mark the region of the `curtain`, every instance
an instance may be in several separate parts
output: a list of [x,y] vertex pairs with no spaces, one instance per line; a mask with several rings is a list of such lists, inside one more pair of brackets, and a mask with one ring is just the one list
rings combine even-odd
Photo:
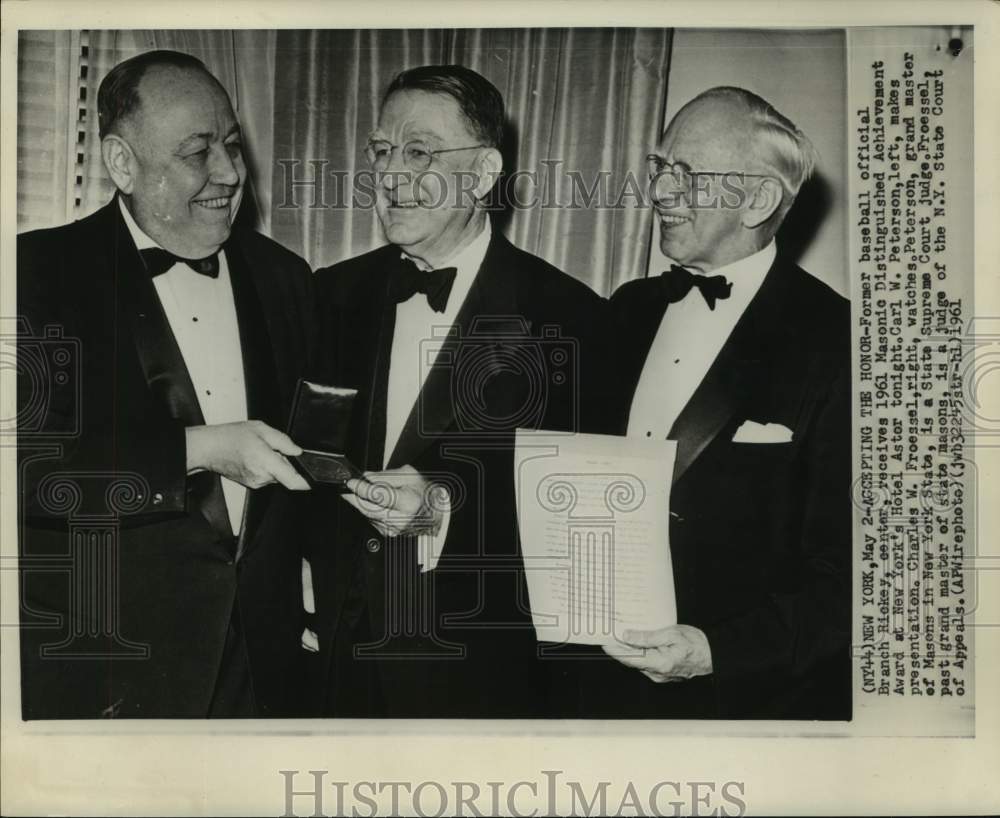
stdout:
[[423,64],[460,63],[477,70],[497,86],[506,101],[509,121],[504,165],[522,181],[507,199],[534,206],[513,206],[493,220],[517,246],[542,257],[607,296],[621,282],[646,275],[652,214],[636,197],[635,183],[644,184],[644,157],[658,139],[663,117],[672,32],[662,29],[479,29],[453,30],[278,31],[276,41],[274,172],[271,224],[273,236],[318,267],[373,249],[383,243],[376,215],[371,208],[354,208],[342,182],[366,167],[362,148],[376,123],[380,94],[399,70]]
[[637,198],[634,183],[644,184],[644,155],[658,138],[663,119],[672,33],[665,29],[437,29],[429,30],[217,30],[23,31],[18,38],[18,229],[55,225],[89,214],[107,202],[114,191],[102,164],[97,129],[97,88],[115,63],[151,48],[173,48],[200,57],[229,93],[244,130],[250,180],[241,215],[318,267],[379,247],[384,240],[373,208],[352,206],[352,192],[346,182],[366,166],[362,150],[376,122],[381,92],[400,70],[423,64],[460,62],[480,72],[496,85],[506,100],[509,122],[505,156],[507,208],[494,214],[494,225],[520,247],[541,256],[606,296],[621,282],[646,274],[652,216]]
[[646,274],[652,213],[643,205],[645,195],[633,185],[645,185],[645,157],[660,137],[670,53],[671,31],[660,29],[529,29],[500,31],[484,29],[458,33],[450,60],[466,64],[488,77],[503,93],[515,132],[512,161],[518,169],[538,172],[540,206],[515,209],[507,235],[514,243],[585,281],[601,295],[608,295],[622,282]]
[[79,43],[74,46],[72,32],[47,31],[21,31],[18,36],[17,117],[17,224],[20,231],[62,223],[74,217],[74,193],[79,83]]
[[244,130],[250,180],[242,214],[264,232],[270,231],[271,159],[273,150],[274,32],[249,30],[175,31],[71,31],[20,31],[18,45],[18,229],[22,230],[52,226],[90,214],[109,201],[115,189],[103,165],[98,131],[97,92],[101,81],[116,63],[147,50],[163,48],[187,52],[201,59],[229,93]]

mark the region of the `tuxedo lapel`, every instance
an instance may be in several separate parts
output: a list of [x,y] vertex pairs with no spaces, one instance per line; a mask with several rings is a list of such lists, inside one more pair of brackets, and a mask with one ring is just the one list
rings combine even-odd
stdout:
[[189,426],[204,424],[204,419],[184,361],[155,288],[120,214],[116,199],[108,208],[115,208],[111,214],[114,234],[114,267],[121,307],[132,330],[132,339],[149,388],[171,416]]
[[388,270],[400,250],[390,245],[374,255],[361,276],[361,285],[348,293],[338,305],[338,349],[352,351],[338,362],[337,384],[358,389],[358,402],[351,414],[348,454],[352,462],[367,470],[381,470],[384,461],[383,457],[386,420],[385,391],[387,387],[388,357],[391,351],[396,306],[388,300]]
[[264,272],[247,257],[241,244],[231,239],[224,247],[228,264],[238,325],[246,391],[248,418],[260,419],[272,426],[279,427],[282,423],[277,374],[277,339],[270,331],[262,305],[268,294],[264,280]]
[[750,382],[752,377],[747,369],[752,367],[752,362],[743,356],[738,345],[739,339],[735,329],[691,398],[675,421],[668,437],[677,441],[677,451],[673,475],[673,483],[677,482],[696,459],[735,414],[740,396],[740,384]]
[[[472,383],[466,372],[463,356],[477,356],[475,368],[484,372],[498,372],[497,359],[502,353],[503,342],[496,339],[509,337],[512,341],[523,342],[524,333],[512,318],[517,312],[513,277],[508,275],[508,242],[498,233],[494,233],[481,266],[450,331],[448,337],[440,340],[441,348],[410,412],[387,464],[388,468],[396,468],[415,461],[422,451],[436,439],[453,427],[456,421],[456,402],[468,398],[465,393]],[[488,416],[504,416],[502,412],[493,411],[496,407],[484,407]],[[480,341],[474,339],[485,332],[489,337]],[[488,320],[495,315],[498,321]]]
[[[640,293],[642,297],[616,317],[615,331],[618,337],[617,344],[624,354],[614,356],[619,368],[616,374],[619,394],[631,396],[618,418],[617,432],[623,435],[627,433],[632,401],[636,391],[651,348],[667,308],[667,301],[657,280],[649,279],[644,284]],[[632,350],[641,352],[633,355]]]
[[775,353],[774,341],[783,325],[781,311],[784,287],[779,263],[776,261],[768,272],[759,290],[746,309],[704,378],[674,423],[668,437],[678,443],[672,483],[677,482],[711,442],[743,406],[754,385],[768,368]]
[[[262,420],[274,428],[280,428],[282,424],[275,357],[275,347],[262,306],[267,293],[262,271],[246,255],[239,241],[233,238],[224,245],[230,277],[238,325],[243,366],[248,418]],[[248,492],[242,526],[237,545],[237,560],[242,556],[267,507],[269,500],[275,489],[273,485]]]
[[[116,279],[120,310],[124,311],[138,358],[148,386],[170,417],[183,423],[185,427],[203,425],[205,421],[184,360],[152,282],[119,211],[117,197],[107,207],[114,254],[112,268]],[[219,537],[233,537],[219,475],[205,471],[188,477],[187,486],[189,505],[198,508]]]

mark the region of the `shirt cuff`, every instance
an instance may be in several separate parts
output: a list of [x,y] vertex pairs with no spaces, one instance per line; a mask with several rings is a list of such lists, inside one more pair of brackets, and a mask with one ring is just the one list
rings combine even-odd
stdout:
[[436,532],[418,535],[418,561],[421,567],[421,573],[425,573],[435,569],[442,553],[450,522],[450,494],[445,486],[438,486],[439,493],[435,501],[435,509],[441,514],[441,522]]
[[315,614],[316,610],[313,588],[313,581],[311,567],[311,563],[304,557],[301,561],[301,574],[303,598],[303,607],[307,614]]

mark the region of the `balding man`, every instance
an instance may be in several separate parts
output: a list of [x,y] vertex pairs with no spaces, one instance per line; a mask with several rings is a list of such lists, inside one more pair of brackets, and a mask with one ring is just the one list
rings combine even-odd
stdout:
[[586,674],[581,715],[760,718],[850,718],[850,568],[851,564],[849,303],[776,250],[774,235],[814,166],[814,152],[805,136],[765,100],[743,89],[725,87],[708,90],[680,109],[647,162],[662,252],[676,263],[663,275],[624,284],[613,296],[614,334],[622,382],[618,432],[643,439],[674,439],[678,445],[670,502],[670,538],[679,624],[659,631],[621,633],[622,645],[606,648],[617,660],[594,661]]
[[77,344],[80,398],[51,384],[23,382],[18,395],[22,412],[41,399],[47,410],[36,428],[21,430],[22,667],[23,714],[26,718],[171,717],[283,715],[294,707],[302,616],[297,498],[288,490],[309,488],[285,457],[301,452],[281,431],[293,388],[316,346],[309,268],[302,260],[263,236],[233,226],[246,176],[240,128],[225,90],[198,59],[177,52],[155,51],[128,60],[114,67],[99,87],[99,116],[103,160],[118,193],[97,213],[70,225],[28,233],[18,238],[18,312],[38,336],[49,328]]

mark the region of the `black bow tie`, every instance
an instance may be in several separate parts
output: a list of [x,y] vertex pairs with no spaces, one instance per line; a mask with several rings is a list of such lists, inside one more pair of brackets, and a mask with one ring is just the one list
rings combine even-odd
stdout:
[[151,278],[165,273],[177,263],[184,263],[197,273],[213,278],[217,278],[219,274],[219,259],[217,253],[202,259],[186,259],[175,255],[164,249],[157,247],[140,250],[140,255]]
[[431,309],[439,313],[444,312],[457,272],[457,268],[451,267],[421,272],[409,258],[401,258],[399,264],[390,272],[389,289],[389,298],[396,303],[404,302],[417,293],[424,294]]
[[669,303],[675,303],[684,299],[693,287],[698,287],[710,310],[714,310],[716,301],[729,298],[732,285],[723,275],[707,276],[693,274],[687,268],[677,265],[671,265],[670,269],[663,272],[660,279],[666,296]]

